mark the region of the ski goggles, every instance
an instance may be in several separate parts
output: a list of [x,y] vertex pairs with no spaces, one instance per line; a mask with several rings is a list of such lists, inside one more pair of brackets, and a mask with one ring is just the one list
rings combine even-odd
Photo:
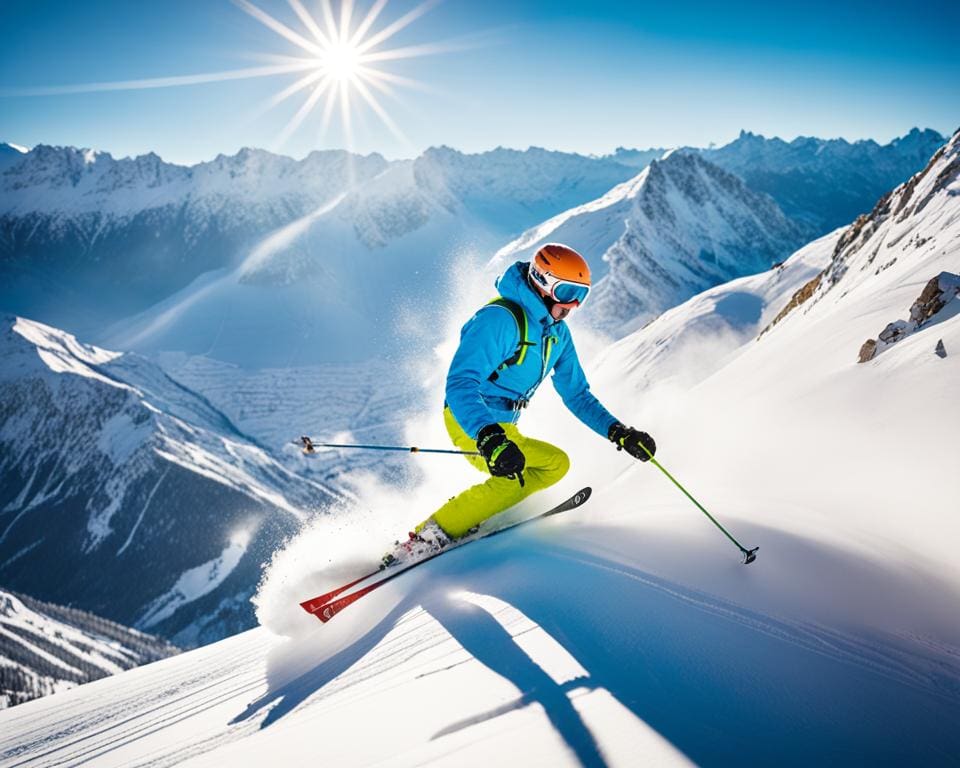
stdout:
[[533,279],[558,303],[583,305],[590,291],[590,286],[585,284],[557,278],[549,273],[543,274],[537,269],[530,269]]

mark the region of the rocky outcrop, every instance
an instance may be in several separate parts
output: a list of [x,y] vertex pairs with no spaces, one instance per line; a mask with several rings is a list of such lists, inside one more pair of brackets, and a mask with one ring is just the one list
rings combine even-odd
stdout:
[[911,307],[910,314],[910,321],[920,326],[930,320],[943,309],[948,302],[955,298],[960,290],[960,276],[954,275],[948,272],[942,272],[941,274],[930,280],[917,300]]
[[877,345],[877,341],[873,339],[868,339],[861,347],[858,358],[858,363],[863,363],[873,359],[876,353]]
[[[910,308],[909,320],[897,320],[890,323],[881,331],[877,339],[868,339],[861,347],[858,357],[858,363],[868,362],[887,348],[918,331],[943,319],[944,310],[960,296],[960,275],[947,272],[942,272],[927,283],[919,297]],[[946,357],[946,352],[941,338],[935,349],[935,353],[942,358]]]
[[820,273],[813,278],[797,291],[793,295],[790,301],[778,314],[769,325],[765,327],[758,337],[761,336],[786,317],[790,312],[804,303],[813,295],[820,283],[824,273]]

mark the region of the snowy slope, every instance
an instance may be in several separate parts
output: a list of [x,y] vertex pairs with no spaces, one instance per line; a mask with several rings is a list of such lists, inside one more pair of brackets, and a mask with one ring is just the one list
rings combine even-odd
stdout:
[[[942,484],[956,471],[957,447],[951,438],[960,418],[955,396],[960,343],[956,302],[952,302],[915,332],[866,364],[856,362],[864,340],[877,337],[889,323],[905,319],[931,279],[960,268],[960,136],[955,135],[922,172],[884,197],[873,210],[839,235],[825,269],[802,287],[784,315],[757,340],[748,341],[718,371],[687,393],[681,388],[639,401],[635,417],[669,432],[671,442],[687,440],[683,464],[712,480],[725,494],[758,484],[772,495],[767,518],[777,515],[777,525],[809,535],[832,535],[849,547],[885,553],[896,562],[919,556],[948,584],[955,584],[959,573],[949,543],[960,531]],[[596,378],[624,381],[624,355],[614,349]],[[643,364],[625,377],[635,392],[643,390],[650,375]],[[777,488],[792,489],[799,474],[811,484],[800,503]],[[620,343],[624,350],[640,350],[650,328]],[[947,352],[944,358],[934,352],[941,339]],[[906,446],[924,446],[921,454],[909,454]],[[693,314],[695,302],[676,310]],[[684,364],[697,368],[694,355]],[[787,265],[805,257],[802,250]],[[730,455],[737,461],[718,461]]]
[[[880,589],[892,600],[904,600],[924,582],[905,583],[878,566],[751,528],[779,559],[747,573],[729,556],[714,556],[714,537],[669,538],[626,508],[622,487],[595,498],[594,513],[473,545],[400,580],[326,625],[308,625],[292,640],[259,629],[204,648],[0,714],[0,758],[23,766],[94,760],[97,765],[179,764],[197,766],[327,763],[333,765],[587,765],[729,765],[747,755],[759,765],[946,763],[960,748],[955,716],[960,665],[947,647],[859,627],[856,620],[825,625],[820,614],[779,600],[784,584],[775,571],[787,568],[799,576],[813,558],[818,567],[807,590],[828,582],[842,599],[858,599]],[[694,587],[651,574],[648,553],[650,547],[697,564]],[[664,498],[656,516],[681,516],[694,531],[698,521]],[[913,606],[907,621],[930,621],[929,609]],[[736,595],[735,601],[717,597],[719,583]]]
[[638,331],[609,346],[595,360],[596,366],[628,373],[624,383],[639,395],[657,388],[689,387],[707,378],[726,363],[730,356],[755,337],[774,320],[793,295],[826,267],[843,230],[838,230],[805,246],[783,263],[762,273],[737,279],[710,289],[665,312]]
[[179,650],[163,641],[79,610],[50,604],[0,590],[0,709],[63,690],[175,654]]
[[340,497],[327,486],[288,471],[200,396],[183,387],[143,358],[87,346],[62,331],[20,318],[6,318],[0,346],[0,579],[5,586],[54,602],[69,603],[119,621],[173,637],[185,645],[212,640],[250,625],[252,617],[246,600],[259,578],[259,564],[284,536],[296,531],[309,511]]
[[245,434],[249,435],[274,455],[282,454],[289,466],[316,479],[332,481],[349,467],[353,470],[393,463],[392,456],[369,452],[322,452],[305,461],[297,450],[284,444],[307,432],[319,441],[342,442],[352,439],[393,443],[403,441],[403,427],[418,394],[415,386],[398,374],[391,364],[376,360],[353,364],[250,370],[200,356],[164,355],[159,361],[171,377],[208,400]]
[[621,335],[640,326],[694,294],[738,276],[763,270],[785,257],[801,242],[801,234],[769,198],[750,191],[739,179],[694,155],[673,152],[642,171],[639,175],[596,200],[563,213],[533,229],[499,251],[495,257],[498,263],[508,263],[516,258],[528,258],[543,242],[564,242],[584,252],[596,266],[594,280],[602,276],[584,314],[602,329]]
[[[638,765],[954,764],[960,751],[960,573],[954,557],[960,522],[952,489],[957,462],[960,324],[953,299],[912,333],[867,363],[856,363],[860,344],[908,311],[929,280],[956,265],[960,254],[960,134],[925,170],[853,227],[798,253],[782,269],[739,283],[768,304],[740,330],[765,322],[778,302],[795,306],[756,341],[754,334],[706,379],[651,391],[644,384],[648,360],[631,372],[612,354],[592,374],[593,389],[621,416],[657,436],[658,458],[745,543],[760,548],[757,563],[741,567],[735,547],[652,466],[631,461],[572,421],[547,391],[524,416],[524,431],[563,444],[573,459],[565,490],[590,482],[597,491],[584,509],[457,550],[393,582],[323,626],[296,608],[296,601],[336,584],[377,555],[380,529],[402,530],[413,510],[440,502],[472,476],[464,462],[444,466],[421,488],[373,489],[358,502],[384,511],[373,519],[356,509],[319,522],[276,556],[256,600],[263,629],[0,714],[0,753],[7,762],[28,765],[94,760],[99,764],[256,765],[324,760],[337,765]],[[732,287],[685,305],[693,322],[721,303]],[[789,289],[823,266],[821,281],[792,300]],[[524,506],[541,510],[558,488]],[[946,357],[934,353],[935,340],[943,340]]]

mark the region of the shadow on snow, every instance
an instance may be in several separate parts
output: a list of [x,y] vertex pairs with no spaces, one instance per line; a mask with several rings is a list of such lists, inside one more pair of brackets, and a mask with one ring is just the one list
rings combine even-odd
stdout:
[[[699,765],[716,765],[754,759],[767,764],[805,765],[816,761],[849,764],[949,763],[960,751],[960,662],[956,657],[925,648],[922,644],[880,633],[844,633],[814,624],[781,619],[670,582],[606,558],[551,543],[549,531],[502,536],[457,551],[406,577],[408,593],[360,639],[325,659],[317,647],[317,635],[296,639],[274,650],[268,661],[269,692],[249,705],[232,723],[262,715],[261,728],[267,727],[309,700],[311,704],[380,674],[452,636],[475,661],[513,684],[521,694],[516,700],[443,727],[432,738],[437,739],[536,703],[580,764],[592,766],[607,764],[601,746],[574,706],[571,691],[605,689],[631,713]],[[468,593],[491,597],[518,611],[560,644],[586,673],[557,684],[488,610],[463,598]],[[810,560],[826,573],[876,578],[872,565],[771,529],[763,531],[764,551],[769,559],[780,548],[809,549]],[[392,641],[368,671],[355,666],[391,634]],[[612,529],[619,542],[634,536],[637,552],[650,545],[637,531]],[[898,574],[887,570],[875,589],[897,591]],[[425,637],[427,622],[412,620],[418,606],[439,625]],[[290,680],[291,657],[315,665]],[[940,593],[935,599],[955,602],[957,597]],[[365,611],[363,602],[347,610]],[[349,611],[335,620],[349,622]]]

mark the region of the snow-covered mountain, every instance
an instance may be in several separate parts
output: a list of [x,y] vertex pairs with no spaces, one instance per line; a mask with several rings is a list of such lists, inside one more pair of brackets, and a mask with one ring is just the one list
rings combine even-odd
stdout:
[[507,236],[518,233],[536,222],[574,205],[592,199],[632,176],[631,164],[614,157],[595,158],[532,147],[525,151],[501,148],[477,154],[465,154],[447,147],[429,149],[415,161],[415,171],[424,186],[439,193],[445,192],[461,203],[465,213],[485,221],[489,227]]
[[[418,345],[432,334],[438,302],[443,299],[452,277],[451,262],[460,257],[465,263],[501,243],[520,226],[605,189],[630,174],[628,169],[616,163],[532,149],[522,153],[503,149],[474,157],[443,148],[430,150],[414,161],[400,161],[309,215],[265,235],[237,268],[209,274],[146,312],[117,324],[106,337],[106,344],[148,352],[175,350],[251,367],[283,367],[353,362],[404,354],[402,345]],[[401,317],[417,317],[421,335],[412,341],[395,332]]]
[[[960,420],[955,394],[960,356],[960,301],[956,299],[960,264],[960,131],[937,152],[922,171],[881,198],[870,214],[859,217],[852,225],[799,251],[780,268],[698,296],[612,347],[598,364],[597,388],[606,380],[628,385],[624,397],[643,403],[637,416],[668,432],[671,442],[690,441],[682,457],[687,467],[713,467],[719,456],[736,456],[736,461],[723,463],[722,488],[747,488],[759,483],[772,494],[768,523],[787,526],[810,536],[829,535],[843,546],[881,551],[896,563],[916,556],[946,580],[939,595],[960,585],[960,576],[950,543],[959,533],[954,501],[941,491],[958,460],[954,435]],[[738,346],[726,338],[724,299],[731,296],[762,309],[747,327],[750,338]],[[781,497],[778,488],[789,489],[799,475],[812,481],[801,503]],[[707,360],[706,371],[701,371],[701,348],[709,351],[713,342],[724,356],[719,365]],[[696,387],[686,392],[682,376],[668,381],[675,371],[688,371]],[[760,301],[773,290],[779,294],[779,308]],[[882,354],[863,355],[864,341],[873,341]],[[665,384],[662,396],[649,395],[658,384]],[[691,351],[683,347],[687,337],[697,340]],[[903,454],[920,445],[922,454]]]
[[946,140],[933,129],[915,129],[883,146],[872,140],[860,140],[852,143],[842,139],[823,139],[812,137],[799,137],[790,142],[742,131],[737,140],[718,148],[683,150],[697,152],[710,161],[741,177],[753,190],[771,195],[787,215],[806,227],[812,235],[820,235],[847,224],[856,217],[869,211],[880,196],[923,168],[928,159]]
[[[223,358],[237,363],[237,350],[229,341],[248,333],[223,320],[224,303],[243,311],[249,298],[265,316],[285,315],[282,309],[310,304],[321,309],[339,301],[337,312],[392,305],[396,296],[370,291],[372,282],[403,292],[414,275],[430,274],[451,251],[474,247],[490,248],[539,220],[599,194],[631,175],[631,169],[614,161],[532,149],[522,152],[500,149],[472,157],[444,148],[429,150],[416,160],[389,163],[378,155],[360,156],[338,151],[315,152],[300,161],[252,149],[187,168],[166,163],[154,154],[118,160],[103,152],[40,145],[0,177],[0,308],[77,332],[99,343],[111,343],[103,328],[165,301],[198,303],[217,328],[223,327]],[[284,328],[295,338],[331,338],[328,314],[314,321],[310,311],[289,319]],[[251,289],[211,290],[209,284],[228,272]],[[273,304],[264,308],[256,287],[278,286]],[[299,363],[343,358],[343,345]],[[369,281],[370,269],[383,270],[383,281]],[[201,323],[195,334],[202,344],[209,342]],[[194,295],[202,287],[204,301]]]
[[83,611],[47,603],[0,589],[0,709],[64,690],[147,663],[176,654],[179,649],[157,638],[131,629]]
[[[275,558],[256,600],[263,628],[0,714],[0,756],[10,762],[95,760],[104,765],[189,762],[190,766],[307,762],[321,755],[336,765],[488,764],[495,760],[535,765],[689,765],[952,764],[960,750],[960,630],[956,618],[960,580],[955,551],[960,525],[953,487],[957,461],[960,313],[950,291],[960,258],[960,132],[926,168],[855,224],[798,252],[780,267],[695,297],[671,313],[668,324],[683,336],[688,321],[705,340],[714,328],[727,354],[703,377],[674,376],[671,386],[652,388],[664,366],[698,368],[701,358],[684,350],[658,321],[624,339],[590,371],[593,388],[619,415],[656,435],[659,459],[741,542],[760,547],[756,563],[743,567],[734,546],[652,465],[634,463],[571,420],[548,394],[524,415],[524,431],[561,443],[573,459],[567,490],[589,482],[595,494],[584,508],[451,552],[388,584],[324,625],[299,610],[295,602],[341,582],[377,552],[378,542],[366,542],[355,563],[344,555],[343,540],[364,538],[370,519],[325,518]],[[858,363],[860,346],[897,320],[908,318],[921,298],[917,327],[867,362]],[[425,488],[395,492],[390,515],[447,491],[445,476]],[[658,344],[677,353],[640,359],[630,368],[631,354]],[[533,512],[549,502],[550,490],[524,507]]]
[[752,192],[739,178],[693,154],[674,152],[651,164],[633,179],[616,187],[598,199],[555,216],[500,250],[495,257],[500,264],[529,256],[546,241],[564,242],[590,256],[596,275],[603,275],[583,314],[604,330],[620,335],[638,327],[696,293],[739,276],[758,272],[783,259],[802,242],[802,235],[769,197]]
[[101,331],[105,323],[142,310],[181,289],[205,272],[237,265],[264,234],[322,207],[350,187],[382,172],[388,164],[380,155],[358,156],[339,151],[315,152],[301,161],[249,149],[188,168],[165,163],[154,154],[116,160],[105,152],[39,145],[0,177],[0,307],[90,336]]
[[0,342],[0,583],[39,598],[86,609],[120,622],[163,635],[187,646],[216,639],[252,625],[248,599],[260,576],[260,565],[283,538],[296,531],[310,512],[340,497],[323,481],[320,467],[315,481],[286,469],[203,398],[171,379],[155,365],[136,355],[117,353],[81,344],[71,335],[36,322],[6,317]]

